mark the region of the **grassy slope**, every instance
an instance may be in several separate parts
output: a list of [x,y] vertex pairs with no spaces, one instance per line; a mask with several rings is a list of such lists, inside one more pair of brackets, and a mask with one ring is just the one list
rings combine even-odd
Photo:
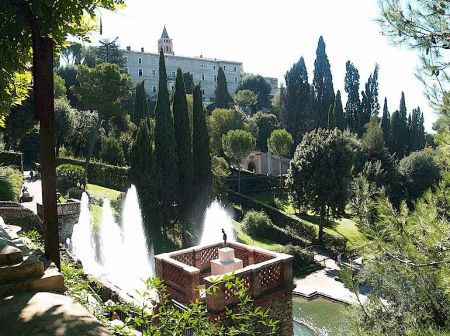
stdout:
[[114,200],[118,198],[121,192],[116,190],[103,187],[98,185],[92,184],[87,184],[87,191],[89,194],[91,198],[102,199],[106,198],[110,200]]
[[256,246],[277,252],[283,252],[284,246],[280,244],[274,243],[274,242],[262,239],[263,240],[256,240],[251,237],[245,233],[242,229],[241,223],[235,221],[233,224],[234,229],[236,234],[237,241],[248,245]]
[[[345,236],[348,240],[348,248],[351,249],[365,244],[365,238],[359,231],[354,221],[343,217],[342,219],[335,221],[331,227],[325,228],[325,231],[331,234]],[[255,200],[265,203],[291,215],[295,215],[295,209],[290,203],[288,197],[287,192],[280,190],[273,191],[270,191],[245,195]],[[319,221],[319,217],[312,214],[304,216],[300,216],[300,218],[314,225],[318,225]]]

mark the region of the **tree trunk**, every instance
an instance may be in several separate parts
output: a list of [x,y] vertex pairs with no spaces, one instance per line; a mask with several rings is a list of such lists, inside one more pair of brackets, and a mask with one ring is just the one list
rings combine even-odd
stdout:
[[98,135],[100,126],[101,124],[101,120],[99,119],[97,123],[94,126],[92,130],[91,135],[89,146],[89,149],[86,158],[85,166],[86,172],[88,171],[88,167],[91,159],[95,143],[96,140]]
[[45,248],[45,254],[46,258],[54,262],[60,270],[60,265],[59,242],[58,227],[56,189],[55,148],[54,112],[53,53],[54,44],[52,38],[37,36],[33,36],[33,70],[34,92],[34,110],[35,116],[40,122],[40,158],[42,185],[43,217]]
[[319,230],[319,234],[318,238],[319,244],[323,245],[323,230],[325,223],[325,207],[326,206],[322,205],[320,211],[320,215]]

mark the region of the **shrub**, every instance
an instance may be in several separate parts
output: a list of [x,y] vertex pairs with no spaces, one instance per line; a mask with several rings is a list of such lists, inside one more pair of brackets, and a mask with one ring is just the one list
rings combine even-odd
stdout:
[[100,159],[104,162],[108,164],[122,166],[125,164],[125,157],[123,149],[117,139],[113,137],[103,137],[101,142]]
[[0,165],[7,166],[11,166],[21,171],[23,171],[23,160],[22,153],[18,152],[10,151],[0,151]]
[[19,170],[12,167],[0,167],[0,201],[13,201],[18,202],[21,192],[21,188],[23,181],[23,174]]
[[312,270],[321,268],[320,264],[317,263],[314,258],[314,254],[310,251],[306,250],[299,246],[289,244],[285,246],[284,253],[288,254],[293,256],[293,262],[292,264],[294,276],[297,276],[303,274],[310,273]]
[[77,187],[72,187],[67,190],[67,195],[68,193],[69,198],[77,199],[80,200],[84,191],[81,189]]
[[271,220],[263,211],[259,211],[250,210],[246,214],[242,223],[244,231],[251,236],[256,237],[260,237],[265,236],[268,229],[274,225]]
[[[89,183],[99,185],[104,187],[122,191],[126,191],[129,186],[128,175],[129,167],[123,166],[124,167],[109,165],[104,163],[96,162],[91,161],[88,168],[87,172],[87,176]],[[57,158],[57,164],[64,164],[64,163],[77,165],[84,166],[85,161],[81,159],[69,158],[65,157]]]
[[409,201],[412,201],[418,198],[429,188],[438,182],[440,178],[440,171],[439,166],[433,154],[430,150],[424,150],[415,152],[402,159],[399,164],[399,170],[404,179],[405,184],[405,188],[408,192]]
[[86,171],[83,167],[75,165],[69,164],[63,164],[58,166],[56,170],[57,180],[57,187],[60,191],[65,192],[72,188],[78,188],[84,190],[87,183]]

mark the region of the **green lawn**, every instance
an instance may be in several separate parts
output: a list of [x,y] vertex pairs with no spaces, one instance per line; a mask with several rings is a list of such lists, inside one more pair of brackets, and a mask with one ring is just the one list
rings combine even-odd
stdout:
[[[336,235],[347,237],[347,247],[351,249],[365,245],[366,242],[364,237],[358,229],[355,222],[351,219],[343,218],[337,221],[334,221],[330,227],[325,228],[325,231],[331,234]],[[245,195],[254,200],[265,203],[282,211],[287,214],[297,216],[295,209],[290,203],[286,190],[276,190],[272,191],[269,191]],[[307,215],[299,215],[299,217],[313,225],[318,226],[319,222],[319,217],[311,213]]]
[[234,221],[233,225],[236,235],[237,241],[248,245],[261,247],[262,248],[273,251],[282,253],[284,250],[284,246],[280,244],[275,243],[271,241],[265,240],[256,240],[251,237],[245,233],[242,229],[242,224],[238,222]]
[[122,192],[116,190],[107,188],[97,185],[88,183],[86,189],[91,198],[95,198],[99,200],[104,200],[102,199],[106,198],[110,200],[116,200]]

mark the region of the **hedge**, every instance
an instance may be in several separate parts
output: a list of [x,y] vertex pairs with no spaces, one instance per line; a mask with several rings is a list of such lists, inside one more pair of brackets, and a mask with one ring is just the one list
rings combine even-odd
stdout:
[[293,256],[293,261],[292,263],[294,276],[298,276],[311,273],[322,268],[322,267],[314,258],[314,252],[306,250],[298,246],[288,244],[285,247],[283,252]]
[[[251,193],[271,190],[280,187],[280,176],[271,176],[246,172],[241,172],[241,193]],[[232,168],[232,173],[227,179],[228,188],[236,192],[238,191],[238,171]]]
[[[271,231],[272,237],[264,237],[283,244],[291,242],[297,244],[303,246],[310,244],[313,242],[317,242],[318,232],[318,228],[315,226],[301,219],[288,215],[277,209],[271,206],[230,190],[229,193],[229,199],[230,201],[239,205],[245,210],[251,209],[265,212],[273,222],[274,229]],[[336,236],[324,231],[323,234],[323,242],[325,249],[334,254],[346,252],[346,238],[342,236]],[[289,242],[285,239],[284,234],[291,238]],[[303,244],[298,244],[299,239]]]
[[81,165],[67,164],[62,164],[57,166],[56,170],[57,182],[57,188],[63,192],[67,192],[69,189],[78,188],[81,190],[85,189],[87,182],[87,178],[85,169]]
[[23,157],[22,153],[18,152],[10,151],[0,151],[0,165],[3,166],[11,166],[23,172]]
[[0,201],[12,201],[16,202],[19,201],[23,180],[23,174],[17,169],[8,165],[7,167],[0,167]]
[[[129,178],[128,180],[129,167],[114,166],[98,162],[90,162],[87,173],[88,182],[94,184],[113,189],[121,191],[126,191],[129,186]],[[65,157],[61,157],[56,159],[57,165],[64,164],[68,164],[79,165],[84,166],[85,162],[84,160],[72,158]]]

